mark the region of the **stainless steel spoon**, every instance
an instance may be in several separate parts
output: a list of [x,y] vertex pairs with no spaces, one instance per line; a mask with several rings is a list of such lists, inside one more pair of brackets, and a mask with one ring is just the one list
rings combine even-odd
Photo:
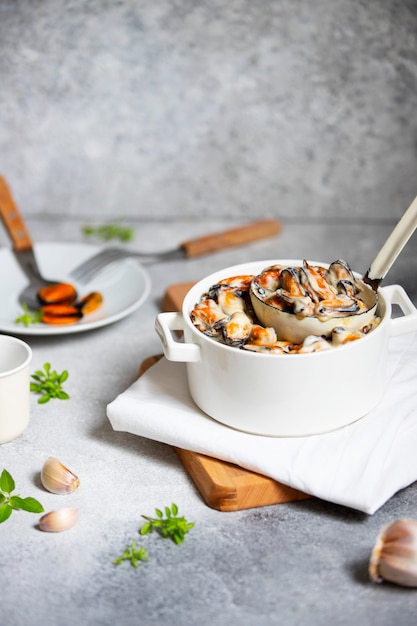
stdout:
[[29,309],[34,310],[39,309],[40,303],[37,296],[38,291],[43,287],[50,285],[55,285],[62,281],[54,280],[49,280],[43,277],[39,269],[33,247],[31,238],[21,215],[14,201],[9,188],[4,178],[0,176],[0,216],[9,235],[12,241],[14,254],[21,268],[30,282],[19,295],[18,299],[20,304],[26,304]]

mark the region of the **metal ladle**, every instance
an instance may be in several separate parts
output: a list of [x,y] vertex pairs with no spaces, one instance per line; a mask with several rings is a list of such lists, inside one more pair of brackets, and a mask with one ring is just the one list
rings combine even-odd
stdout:
[[283,311],[263,301],[256,292],[253,280],[250,292],[251,301],[257,317],[261,324],[266,327],[272,327],[277,331],[278,338],[300,344],[308,335],[330,335],[333,329],[340,326],[352,330],[357,330],[362,328],[372,320],[375,315],[378,302],[378,287],[389,271],[401,251],[417,227],[417,196],[412,202],[385,242],[362,279],[358,280],[359,296],[365,303],[366,309],[359,313],[345,316],[335,317],[322,321],[318,317],[312,316],[301,318],[290,312]]

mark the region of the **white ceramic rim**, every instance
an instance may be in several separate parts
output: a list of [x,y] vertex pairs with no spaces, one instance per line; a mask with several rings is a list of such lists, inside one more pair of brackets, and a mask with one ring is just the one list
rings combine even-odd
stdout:
[[4,371],[0,371],[0,378],[5,378],[15,374],[27,367],[31,361],[33,356],[32,350],[28,344],[22,340],[15,337],[10,336],[6,335],[0,335],[0,350],[1,348],[1,342],[8,341],[16,345],[17,344],[24,348],[26,352],[26,357],[24,361],[19,365],[12,369]]
[[[300,265],[303,261],[291,259],[270,260],[250,262],[224,268],[205,277],[192,286],[184,298],[182,312],[185,323],[192,333],[196,333],[200,340],[209,342],[209,345],[215,344],[219,350],[230,350],[239,351],[243,358],[287,359],[291,358],[329,358],[328,354],[332,354],[334,350],[356,350],[358,342],[362,346],[382,331],[391,319],[391,301],[385,297],[383,288],[378,290],[378,299],[376,313],[385,307],[385,311],[381,316],[381,322],[376,328],[356,342],[351,342],[326,350],[300,354],[270,354],[241,349],[218,342],[198,330],[191,321],[190,313],[200,297],[210,286],[223,278],[249,274],[255,274],[272,264],[286,264],[290,266]],[[325,267],[330,265],[322,262],[308,261],[312,265],[319,265]],[[361,278],[360,274],[353,272],[355,276]],[[255,267],[261,269],[255,271]]]

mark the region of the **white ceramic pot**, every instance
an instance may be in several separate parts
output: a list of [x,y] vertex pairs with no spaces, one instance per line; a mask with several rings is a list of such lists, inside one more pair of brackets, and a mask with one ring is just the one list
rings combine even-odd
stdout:
[[[363,417],[381,401],[385,389],[389,337],[417,330],[417,310],[402,287],[396,284],[380,288],[377,313],[382,319],[378,327],[361,339],[329,350],[307,354],[262,354],[239,349],[219,343],[197,330],[190,318],[190,313],[201,296],[210,286],[227,277],[260,273],[264,268],[275,263],[286,265],[301,265],[301,260],[267,260],[232,266],[211,274],[192,287],[186,295],[181,313],[160,313],[154,325],[162,343],[166,358],[172,361],[186,362],[188,383],[191,395],[198,407],[214,419],[233,428],[255,434],[271,436],[304,436],[328,432],[347,425]],[[404,315],[395,319],[391,317],[393,304],[398,304]],[[176,331],[184,331],[182,340]]]

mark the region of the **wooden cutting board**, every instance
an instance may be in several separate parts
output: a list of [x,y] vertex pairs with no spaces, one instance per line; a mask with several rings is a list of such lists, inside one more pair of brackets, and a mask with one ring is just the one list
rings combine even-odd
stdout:
[[[242,468],[234,464],[216,459],[190,451],[176,448],[176,452],[207,505],[218,510],[228,512],[306,499],[312,497],[307,494],[280,483],[270,478]],[[194,283],[187,282],[171,285],[165,292],[161,307],[163,311],[177,311],[181,310],[184,297]],[[142,364],[139,372],[139,376],[160,359],[161,355],[147,358]]]

